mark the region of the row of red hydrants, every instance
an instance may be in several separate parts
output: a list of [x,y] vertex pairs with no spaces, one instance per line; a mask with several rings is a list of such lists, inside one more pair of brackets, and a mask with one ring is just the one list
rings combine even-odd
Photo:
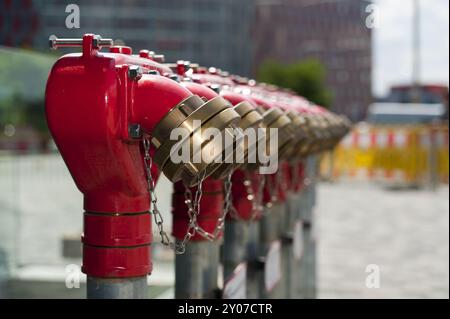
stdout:
[[[181,254],[190,241],[216,240],[221,237],[228,220],[257,221],[262,215],[264,208],[286,200],[286,194],[300,192],[304,184],[304,161],[306,157],[333,148],[350,129],[349,119],[334,114],[296,94],[291,91],[185,61],[165,63],[162,56],[146,50],[133,54],[132,49],[125,46],[114,46],[112,41],[87,33],[82,39],[61,39],[50,37],[51,47],[80,47],[82,52],[67,54],[58,59],[50,73],[46,89],[46,114],[49,128],[57,146],[78,188],[84,194],[83,270],[89,277],[106,278],[121,278],[145,276],[152,272],[151,254],[152,226],[157,227],[163,242]],[[215,128],[225,135],[251,128],[264,132],[264,136],[251,141],[234,134],[234,143],[223,147],[214,157],[223,161],[192,160],[197,154],[191,154],[189,161],[175,162],[171,155],[196,143],[202,147],[210,146],[212,139],[198,134],[199,129]],[[172,240],[163,229],[165,225],[158,210],[154,186],[161,171],[174,184]],[[267,153],[277,154],[278,168],[275,173],[262,174],[261,167],[268,166],[255,156],[263,145]],[[183,128],[189,135],[175,140],[171,134],[174,128]],[[243,155],[241,161],[226,161],[239,147]],[[273,129],[277,129],[277,144],[269,144]]]

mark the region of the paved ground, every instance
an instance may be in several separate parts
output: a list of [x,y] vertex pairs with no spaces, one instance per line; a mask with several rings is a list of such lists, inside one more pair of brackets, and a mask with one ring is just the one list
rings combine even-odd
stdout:
[[[436,192],[417,190],[388,190],[377,185],[357,183],[359,184],[321,184],[319,188],[317,214],[318,223],[319,297],[326,298],[449,298],[449,187],[442,187]],[[380,271],[380,289],[367,289],[365,283],[367,274],[365,267],[370,264],[376,264]]]
[[[388,190],[378,186],[364,183],[347,184],[323,184],[319,185],[317,215],[318,220],[317,233],[319,244],[319,298],[410,298],[449,298],[449,220],[448,187],[442,187],[436,192],[412,190]],[[57,155],[15,158],[0,157],[0,278],[5,275],[3,270],[6,263],[19,267],[13,275],[27,281],[37,279],[64,284],[65,266],[70,263],[79,263],[78,259],[72,260],[62,258],[61,238],[66,235],[78,237],[82,226],[82,199],[71,179],[62,161]],[[168,255],[163,251],[155,251],[155,273],[149,278],[152,285],[169,286],[173,284],[173,272]],[[170,186],[166,181],[158,185],[161,212],[166,212],[166,227],[170,229]],[[380,269],[380,289],[365,288],[367,264],[377,264]],[[29,286],[17,283],[16,296],[20,296]],[[55,290],[55,296],[62,297],[65,289]],[[67,296],[83,296],[72,291]],[[40,296],[41,287],[36,289],[36,297]],[[35,296],[28,291],[27,297]]]

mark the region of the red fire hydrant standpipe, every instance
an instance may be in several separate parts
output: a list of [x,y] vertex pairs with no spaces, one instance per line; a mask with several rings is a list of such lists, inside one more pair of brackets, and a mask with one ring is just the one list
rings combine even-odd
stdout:
[[[185,253],[175,255],[175,298],[181,299],[219,298],[218,279],[218,273],[222,232],[221,231],[215,239],[209,240],[202,236],[197,230],[185,246]],[[186,204],[186,193],[188,190],[190,194],[199,194],[200,198],[198,215],[195,217],[197,225],[203,230],[213,235],[217,225],[218,220],[223,213],[224,193],[224,181],[208,178],[203,182],[201,191],[197,187],[187,188],[180,182],[174,184],[174,191],[172,199],[173,229],[173,234],[178,243],[183,242],[189,226],[193,217],[189,215],[188,208]]]
[[[264,142],[264,138],[260,138],[256,137],[253,144],[245,155],[242,167],[234,172],[232,178],[232,195],[233,203],[232,210],[227,216],[224,238],[223,250],[224,284],[226,285],[236,275],[238,270],[247,269],[251,263],[246,263],[252,259],[256,259],[257,253],[249,247],[250,230],[254,233],[254,228],[258,225],[258,221],[261,216],[261,211],[263,176],[259,174],[256,163],[252,163],[253,170],[249,170],[249,162],[256,161],[257,144]],[[262,117],[256,109],[256,106],[251,99],[242,95],[225,90],[223,90],[220,95],[232,103],[241,115],[240,125],[244,130],[249,129],[257,130],[262,127]],[[252,295],[251,291],[256,291],[255,287],[251,288],[247,287],[246,292],[248,298],[255,298],[257,295]],[[245,269],[240,265],[246,264]]]
[[[268,258],[268,253],[281,244],[280,237],[280,224],[284,209],[285,193],[282,186],[284,182],[280,179],[281,175],[276,174],[264,175],[263,177],[266,182],[264,189],[264,203],[266,206],[263,214],[256,227],[250,223],[248,240],[247,260],[249,260],[247,274],[247,295],[251,298],[255,298],[282,297],[281,291],[278,284],[279,279],[272,280],[272,276],[267,276],[272,270],[273,259],[278,264],[282,261],[276,256]],[[275,108],[259,97],[249,94],[251,88],[245,85],[233,88],[236,91],[247,95],[257,107],[263,118],[263,125],[269,129],[266,133],[270,142],[271,136],[270,128],[276,128],[278,144],[276,149],[271,149],[271,145],[267,145],[266,150],[270,153],[276,152],[279,161],[281,161],[289,154],[294,142],[295,135],[293,130],[292,121],[286,116],[282,110]],[[281,271],[280,266],[276,264],[277,271],[275,276],[279,276]],[[236,256],[231,252],[229,258],[232,261]],[[249,164],[249,168],[255,169],[255,164]],[[230,244],[234,243],[230,235]],[[236,222],[232,225],[239,225]]]
[[259,174],[257,170],[244,170],[238,169],[233,175],[232,179],[233,201],[233,212],[229,214],[226,223],[224,238],[223,253],[224,283],[226,283],[235,276],[237,271],[241,269],[240,265],[246,263],[246,298],[254,299],[259,297],[259,284],[255,269],[259,269],[261,266],[260,257],[258,249],[259,235],[259,222],[262,212],[262,188],[264,185],[265,176]]
[[306,129],[306,121],[291,105],[293,99],[282,99],[284,94],[279,92],[272,92],[272,97],[279,95],[278,99],[275,99],[277,106],[284,110],[286,114],[291,120],[295,127],[296,137],[296,141],[293,148],[289,152],[287,156],[287,160],[280,164],[279,173],[280,187],[282,187],[284,200],[284,207],[281,207],[279,215],[279,231],[278,236],[281,240],[281,264],[282,274],[278,288],[283,298],[293,298],[295,286],[294,284],[297,272],[296,261],[298,260],[299,246],[304,240],[299,238],[300,236],[298,227],[300,227],[298,213],[298,192],[300,187],[299,182],[299,162],[300,158],[298,151],[303,144],[308,140],[308,133]]
[[[220,246],[222,241],[223,215],[226,208],[224,204],[226,199],[224,185],[229,187],[229,181],[207,178],[200,186],[189,188],[179,182],[174,184],[174,190],[172,198],[173,234],[178,244],[183,244],[185,248],[184,253],[175,255],[175,298],[183,299],[219,298],[218,279],[218,270],[220,262]],[[205,100],[211,100],[219,95],[204,85],[188,82],[182,84],[193,93],[199,95]],[[215,165],[215,170],[225,163]],[[193,207],[197,198],[198,207]],[[184,243],[188,236],[191,241]]]
[[[252,201],[242,195],[248,190],[249,185],[245,185],[240,173],[234,173],[233,178],[233,209],[227,216],[223,249],[224,279],[224,297],[229,298],[233,296],[226,296],[228,277],[235,269],[238,263],[245,261],[247,254],[244,225],[260,216],[255,216]],[[214,275],[209,282],[217,282],[216,257],[218,252],[217,245],[210,245],[203,251],[200,246],[209,245],[201,242],[197,243],[191,242],[187,248],[192,251],[182,256],[177,256],[177,264],[176,297],[197,297],[202,293],[210,296],[214,290],[210,289],[196,294],[192,291],[202,282],[196,278],[205,278],[198,274],[192,273],[193,267],[185,267],[194,261],[203,260],[201,256],[209,247],[209,263],[214,265],[205,272]],[[243,130],[260,128],[262,117],[258,112],[252,100],[244,96],[225,90],[221,90],[221,96],[234,105],[234,109],[241,117],[239,127]],[[229,89],[232,82],[217,75],[204,73],[202,74],[194,74],[193,79],[198,83],[220,90],[221,86]],[[246,140],[241,164],[233,164],[234,168],[248,164],[248,158],[253,156],[256,160],[256,144],[264,142],[264,137],[259,139],[254,140]],[[196,83],[187,83],[183,84],[194,93],[210,98]],[[178,74],[184,75],[183,63],[179,61],[177,65]],[[216,172],[220,174],[231,171],[220,167]],[[256,188],[261,184],[253,181]],[[249,223],[258,224],[254,221]],[[234,227],[239,225],[244,227]],[[189,256],[195,254],[193,258]],[[207,185],[203,186],[206,190]],[[252,192],[257,193],[256,189]],[[189,287],[190,291],[185,290]],[[217,174],[213,173],[213,177]]]
[[[87,298],[147,298],[147,276],[152,271],[151,250],[152,234],[151,230],[150,197],[152,201],[152,214],[159,229],[163,244],[170,245],[169,238],[162,228],[161,216],[156,207],[154,184],[158,177],[158,171],[152,160],[157,164],[159,169],[174,182],[182,180],[186,185],[196,185],[199,176],[208,177],[212,170],[210,163],[185,162],[174,164],[169,158],[171,147],[178,141],[172,141],[169,137],[171,130],[176,127],[186,127],[191,135],[180,146],[193,143],[195,131],[190,129],[194,120],[208,120],[222,131],[240,116],[231,110],[228,103],[219,97],[207,102],[192,93],[178,83],[162,75],[171,73],[170,69],[154,61],[147,55],[133,56],[129,47],[113,47],[110,53],[100,52],[101,47],[112,47],[112,41],[87,33],[82,39],[59,39],[50,36],[50,44],[53,48],[62,47],[82,47],[82,53],[68,54],[57,60],[50,73],[46,89],[46,113],[49,129],[62,156],[78,188],[84,195],[83,271],[88,275],[87,288]],[[202,145],[210,142],[201,138],[197,141]]]
[[[253,97],[253,100],[260,106],[266,126],[278,128],[278,138],[279,142],[278,149],[278,171],[273,174],[269,174],[265,176],[265,185],[263,195],[264,210],[259,223],[259,232],[258,251],[260,264],[256,263],[253,276],[258,278],[260,288],[258,298],[283,298],[283,292],[280,285],[281,275],[281,231],[282,227],[281,223],[285,214],[286,186],[282,174],[283,162],[290,153],[292,147],[295,141],[294,127],[292,126],[292,122],[281,110],[270,105],[258,98]],[[277,124],[281,119],[285,123],[281,126]],[[273,113],[278,115],[272,118]]]
[[[290,119],[278,109],[272,108],[260,99],[240,96],[229,91],[229,86],[233,86],[233,83],[214,74],[199,74],[194,78],[202,83],[207,83],[222,86],[224,90],[221,95],[237,106],[241,101],[246,100],[255,105],[263,118],[264,126],[268,128],[274,128],[278,129],[278,144],[276,150],[267,150],[271,153],[275,151],[281,156],[285,155],[289,149],[293,134]],[[225,282],[232,273],[238,261],[243,259],[241,255],[246,252],[246,249],[239,249],[238,245],[241,244],[240,248],[245,247],[245,233],[243,232],[245,227],[243,223],[232,219],[228,219],[225,229],[224,261],[225,273]],[[261,263],[261,250],[266,249],[260,247],[260,238],[254,238],[259,235],[258,227],[251,227],[251,232],[252,240],[248,241],[249,249],[246,253],[251,256],[251,260],[249,264],[247,293],[249,297],[260,298],[259,289],[261,271],[264,266]],[[249,201],[242,198],[242,193],[236,195],[236,200],[232,200],[236,206],[236,215],[245,215],[246,210],[239,205]],[[237,173],[234,179],[237,183],[235,189],[240,187],[244,183],[239,178],[239,173]],[[276,232],[278,228],[275,224],[269,222],[266,226]],[[261,164],[258,163],[248,163],[248,167],[254,170]],[[262,235],[265,240],[267,232]]]

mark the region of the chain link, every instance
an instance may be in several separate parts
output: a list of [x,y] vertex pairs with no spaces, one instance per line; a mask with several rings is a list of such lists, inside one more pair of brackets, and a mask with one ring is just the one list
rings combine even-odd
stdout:
[[233,204],[232,197],[232,180],[231,182],[232,173],[230,173],[224,183],[224,206],[222,214],[219,218],[218,221],[217,226],[215,230],[215,238],[219,235],[223,228],[225,221],[225,219],[230,210],[235,212],[236,211]]
[[163,223],[164,221],[162,216],[157,206],[157,196],[155,190],[155,181],[152,175],[151,171],[153,163],[152,159],[150,155],[150,141],[147,137],[143,139],[144,155],[144,164],[146,173],[148,190],[152,207],[151,212],[154,218],[154,221],[158,229],[161,239],[161,243],[164,245],[174,249],[175,245],[170,239],[167,233],[165,232]]
[[[198,229],[196,218],[200,209],[200,202],[202,195],[202,185],[206,172],[198,176],[198,185],[194,200],[192,200],[192,194],[189,188],[187,186],[185,196],[188,207],[189,222],[187,231],[182,241],[177,243],[171,242],[169,235],[165,232],[163,223],[165,222],[157,206],[157,197],[155,191],[155,182],[151,170],[153,163],[150,153],[150,141],[147,137],[143,139],[144,153],[144,163],[146,172],[148,189],[152,206],[151,212],[154,217],[154,221],[158,228],[162,244],[169,247],[174,250],[176,254],[183,254],[185,251],[185,245],[195,234]],[[186,197],[186,193],[190,194]]]
[[263,175],[262,177],[258,184],[258,186],[256,194],[254,193],[253,188],[253,183],[249,172],[245,170],[245,177],[244,182],[243,182],[246,189],[247,195],[247,199],[251,202],[252,206],[251,220],[255,220],[258,215],[258,212],[262,211],[263,207],[262,203],[263,197],[263,192],[265,184],[265,178]]
[[185,186],[185,193],[184,191],[185,202],[188,208],[188,215],[189,219],[188,228],[182,241],[175,244],[164,230],[164,220],[157,206],[157,196],[155,190],[155,181],[151,172],[153,161],[150,155],[150,148],[151,146],[149,138],[143,138],[144,156],[144,163],[147,180],[147,186],[152,206],[151,212],[160,235],[162,244],[169,247],[174,250],[176,254],[184,254],[186,243],[197,233],[208,240],[212,241],[215,240],[223,229],[226,217],[229,211],[233,209],[232,200],[232,185],[231,178],[232,174],[228,175],[224,183],[224,207],[221,214],[217,220],[217,224],[213,233],[209,233],[199,226],[197,218],[200,212],[200,204],[203,193],[203,182],[206,177],[206,170],[198,176],[198,180],[197,189],[193,199],[190,187]]
[[[277,185],[275,184],[274,186],[274,182],[272,179],[270,175],[265,175],[265,184],[267,185],[268,189],[269,197],[269,201],[264,205],[267,207],[271,207],[273,204],[273,202],[276,202],[278,198],[277,189]],[[278,179],[276,175],[275,180],[276,180],[275,183],[276,183]]]
[[[197,199],[199,188],[197,188],[196,197],[196,201],[197,205],[192,204],[192,193],[189,188],[186,187],[185,196],[185,201],[188,207],[188,213],[190,220],[188,231],[185,238],[190,237],[197,233],[204,238],[210,241],[217,239],[223,229],[226,217],[226,216],[232,207],[232,196],[231,198],[232,191],[231,186],[232,188],[231,175],[230,173],[224,183],[225,196],[224,201],[224,207],[221,214],[218,219],[214,231],[211,233],[203,229],[198,223],[197,218],[200,212],[200,207],[199,202],[201,198],[202,189],[200,191],[200,195]],[[189,237],[190,232],[193,228],[193,235]]]
[[185,190],[184,195],[185,199],[185,203],[188,209],[188,213],[189,221],[188,228],[185,236],[180,245],[184,246],[186,242],[190,240],[197,232],[201,235],[203,230],[199,227],[197,220],[198,215],[200,212],[200,201],[202,197],[203,193],[202,185],[205,178],[205,171],[198,176],[198,180],[197,189],[193,198],[191,189],[185,184]]

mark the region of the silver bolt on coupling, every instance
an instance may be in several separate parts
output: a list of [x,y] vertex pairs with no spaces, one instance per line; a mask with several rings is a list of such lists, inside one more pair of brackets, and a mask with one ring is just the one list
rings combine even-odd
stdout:
[[168,76],[171,80],[173,80],[177,82],[180,82],[180,78],[179,76],[175,74],[172,74]]
[[138,124],[130,124],[128,128],[129,134],[130,137],[134,139],[138,139],[142,137],[142,129],[140,125]]
[[[81,47],[83,42],[83,38],[59,38],[52,34],[49,38],[49,44],[50,48],[55,50],[59,48],[66,47]],[[100,37],[102,36],[96,35],[93,39],[93,47],[97,49],[99,49],[102,47],[109,47],[114,45],[114,43],[112,39],[104,39]]]
[[142,76],[143,72],[141,67],[137,65],[131,65],[128,70],[128,77],[129,75],[130,79],[138,81]]
[[153,56],[153,60],[156,62],[160,63],[164,63],[165,61],[165,56],[162,54],[154,54]]

